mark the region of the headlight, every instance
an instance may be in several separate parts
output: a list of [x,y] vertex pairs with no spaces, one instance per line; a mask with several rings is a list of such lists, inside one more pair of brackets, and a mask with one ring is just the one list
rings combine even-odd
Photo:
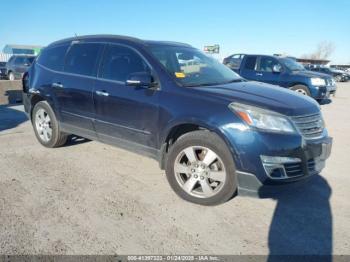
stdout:
[[325,86],[326,84],[325,80],[321,78],[311,78],[311,84],[315,86]]
[[229,105],[229,108],[241,118],[245,123],[251,127],[261,130],[274,132],[285,133],[295,133],[296,131],[292,124],[288,118],[282,115],[275,112],[252,106],[234,102]]

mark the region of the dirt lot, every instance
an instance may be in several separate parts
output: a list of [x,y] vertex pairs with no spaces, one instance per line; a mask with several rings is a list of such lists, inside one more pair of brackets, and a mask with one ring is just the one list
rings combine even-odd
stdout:
[[334,145],[332,154],[323,173],[294,190],[281,193],[272,198],[258,199],[243,197],[237,197],[222,205],[215,207],[204,207],[191,204],[179,199],[170,188],[163,171],[158,168],[158,164],[153,160],[96,142],[86,141],[76,141],[65,147],[54,149],[46,149],[37,142],[30,124],[23,114],[21,106],[9,107],[0,106],[0,253],[5,254],[192,254],[208,253],[213,254],[316,254],[350,254],[350,119],[350,83],[339,85],[338,93],[331,104],[321,105],[330,135],[334,137]]

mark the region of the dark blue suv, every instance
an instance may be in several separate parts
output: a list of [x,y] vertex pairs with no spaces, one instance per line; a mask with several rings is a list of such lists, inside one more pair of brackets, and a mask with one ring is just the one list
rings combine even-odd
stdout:
[[23,78],[24,104],[39,143],[47,147],[63,146],[70,134],[100,141],[150,156],[159,161],[160,167],[166,170],[167,179],[176,193],[184,199],[203,205],[215,205],[228,200],[237,193],[251,193],[306,178],[321,171],[330,153],[332,141],[325,128],[319,105],[312,99],[272,85],[246,81],[228,68],[189,45],[172,42],[144,41],[128,37],[102,35],[71,38],[55,42],[44,49]]
[[306,69],[293,58],[289,57],[260,55],[254,55],[236,54],[224,59],[223,63],[243,77],[249,80],[263,82],[283,87],[298,92],[298,93],[312,97],[317,100],[321,100],[328,99],[331,94],[335,95],[336,89],[335,81],[330,75],[314,72]]

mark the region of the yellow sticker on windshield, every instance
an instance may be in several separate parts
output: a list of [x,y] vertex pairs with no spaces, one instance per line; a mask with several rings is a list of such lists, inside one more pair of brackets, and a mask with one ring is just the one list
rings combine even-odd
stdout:
[[185,78],[186,76],[184,73],[180,72],[175,72],[175,76],[178,78]]

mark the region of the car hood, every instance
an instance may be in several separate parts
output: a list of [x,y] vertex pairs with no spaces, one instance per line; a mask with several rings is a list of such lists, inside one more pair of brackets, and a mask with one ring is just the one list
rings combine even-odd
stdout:
[[239,102],[260,107],[277,112],[284,115],[292,116],[312,114],[318,113],[320,110],[318,103],[313,99],[290,90],[281,87],[258,82],[248,81],[242,82],[206,87],[195,87],[196,90],[205,92],[208,96],[226,100],[227,104],[234,102]]
[[292,71],[292,74],[300,76],[312,78],[312,77],[316,77],[326,79],[332,78],[327,74],[321,73],[313,71],[305,70],[303,71]]

